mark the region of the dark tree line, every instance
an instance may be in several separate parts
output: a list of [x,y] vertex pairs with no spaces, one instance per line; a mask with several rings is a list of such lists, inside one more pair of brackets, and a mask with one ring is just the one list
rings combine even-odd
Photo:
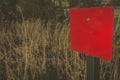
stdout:
[[[22,16],[27,19],[34,18],[41,18],[42,20],[45,19],[45,20],[52,19],[57,19],[61,20],[65,18],[64,13],[64,9],[61,5],[57,6],[52,0],[0,0],[0,20],[20,20],[23,18],[20,16]],[[103,0],[65,0],[68,1],[69,5],[68,7],[69,9],[75,7],[91,7],[106,6],[103,4],[101,4]],[[120,0],[110,0],[110,3],[106,5],[110,5],[119,6],[120,4]],[[22,13],[19,10],[18,11],[16,5],[19,5],[21,7],[22,11]],[[61,2],[63,0],[59,1]],[[24,14],[22,15],[20,14]]]
[[16,6],[18,2],[18,0],[0,0],[0,17],[1,23],[5,22],[14,21],[19,21],[21,17],[20,18],[20,13],[17,9]]
[[[20,22],[23,16],[24,18],[24,19],[39,18],[43,20],[46,19],[44,20],[52,19],[56,19],[57,13],[59,16],[58,18],[61,18],[62,15],[62,17],[64,16],[64,12],[61,6],[56,6],[55,3],[50,0],[0,0],[0,20],[4,22],[5,21],[12,21],[10,20],[15,21],[19,21],[20,19]],[[16,5],[19,5],[21,8],[22,12],[21,12],[18,10],[17,9]],[[60,14],[60,15],[56,12],[58,12],[59,9],[61,13]]]
[[28,19],[30,18],[34,19],[33,18],[37,19],[35,18],[39,18],[43,20],[47,20],[60,19],[65,18],[64,13],[64,9],[60,6],[56,6],[55,3],[50,0],[26,0],[26,2],[21,0],[19,4],[20,4],[23,10],[24,17]]

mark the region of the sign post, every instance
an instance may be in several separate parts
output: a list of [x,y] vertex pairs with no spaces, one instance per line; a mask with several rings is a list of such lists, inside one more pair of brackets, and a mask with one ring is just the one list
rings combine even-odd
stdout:
[[87,80],[100,80],[99,72],[100,68],[100,59],[94,57],[88,56],[87,59]]

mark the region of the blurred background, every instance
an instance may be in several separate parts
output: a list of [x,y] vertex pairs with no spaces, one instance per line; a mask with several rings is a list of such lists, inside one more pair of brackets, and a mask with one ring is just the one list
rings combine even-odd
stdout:
[[[8,17],[4,19],[7,19],[9,17],[11,21],[12,17],[14,21],[15,18],[21,19],[21,15],[24,16],[25,19],[36,18],[41,18],[43,20],[49,20],[47,19],[62,21],[69,17],[69,9],[72,8],[90,7],[109,6],[115,6],[115,8],[120,8],[119,6],[120,4],[120,0],[88,0],[90,1],[86,0],[74,0],[76,1],[70,0],[0,0],[0,17],[6,17],[6,16]],[[15,16],[16,14],[16,17]]]

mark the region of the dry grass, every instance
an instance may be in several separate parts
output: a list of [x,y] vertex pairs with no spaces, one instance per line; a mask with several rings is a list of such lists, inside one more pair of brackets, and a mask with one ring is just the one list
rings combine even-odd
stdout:
[[[50,22],[49,21],[46,25],[41,22],[41,20],[37,20],[35,21],[25,21],[21,24],[18,23],[10,25],[8,30],[8,27],[5,27],[0,30],[0,80],[86,80],[86,61],[80,58],[80,54],[78,52],[74,52],[70,50],[70,46],[69,41],[70,43],[69,34],[69,24],[66,22],[62,24],[58,23],[54,25]],[[120,58],[120,54],[118,54],[118,47],[114,49],[114,57],[112,62],[106,62],[101,60],[101,68],[100,72],[101,80],[118,80],[120,79],[119,67],[118,63]],[[109,79],[104,78],[109,77]]]
[[[21,24],[18,24],[9,26],[9,27],[14,26],[15,26],[8,30],[7,29],[3,29],[1,32],[0,37],[0,60],[2,64],[0,66],[2,69],[0,75],[2,80],[6,77],[7,79],[8,80],[45,80],[49,78],[49,79],[53,80],[52,77],[56,80],[64,79],[65,80],[77,80],[81,79],[85,80],[85,66],[84,61],[83,61],[79,58],[79,54],[76,52],[71,51],[69,48],[69,25],[66,23],[63,25],[59,23],[58,23],[53,26],[50,21],[49,23],[48,21],[47,25],[42,24],[40,20],[35,20],[37,21],[26,21]],[[5,75],[3,76],[3,71]]]

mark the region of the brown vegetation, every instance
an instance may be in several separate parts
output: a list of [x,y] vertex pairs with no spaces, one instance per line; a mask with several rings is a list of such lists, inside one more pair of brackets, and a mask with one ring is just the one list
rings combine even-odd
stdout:
[[[33,21],[25,21],[21,24],[18,23],[9,25],[9,28],[4,26],[4,28],[2,27],[0,31],[0,80],[86,80],[86,60],[80,58],[80,53],[70,50],[69,28],[69,24],[66,22],[62,23],[64,24],[58,23],[54,25],[50,22],[47,23],[47,25],[44,25],[40,19]],[[120,69],[120,63],[119,44],[119,40],[116,42],[114,42],[113,51],[113,61],[109,62],[101,60],[100,73],[101,80],[119,80],[120,78],[119,67]]]

